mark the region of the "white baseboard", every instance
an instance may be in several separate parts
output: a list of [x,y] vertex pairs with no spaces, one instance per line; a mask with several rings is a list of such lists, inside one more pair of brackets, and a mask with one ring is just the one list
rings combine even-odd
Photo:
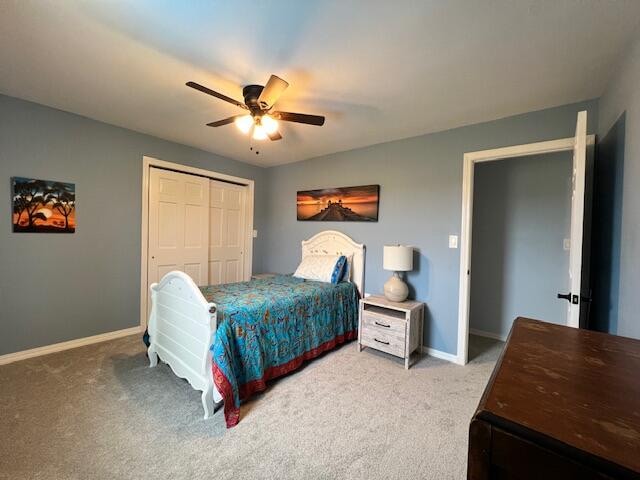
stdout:
[[489,338],[502,341],[506,341],[507,337],[507,335],[503,335],[485,331],[476,329],[470,328],[468,333],[475,335]]
[[88,345],[102,342],[127,336],[142,333],[144,329],[140,326],[120,330],[101,334],[54,344],[17,352],[6,354],[0,356],[0,365],[3,365],[26,359],[58,352]]
[[448,361],[454,363],[458,363],[458,359],[456,355],[445,352],[428,347],[424,346],[422,348],[422,352],[430,356]]

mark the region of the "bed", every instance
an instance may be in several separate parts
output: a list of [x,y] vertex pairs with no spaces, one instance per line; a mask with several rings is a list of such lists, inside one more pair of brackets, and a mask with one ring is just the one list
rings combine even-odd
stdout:
[[157,283],[150,285],[152,306],[148,326],[149,341],[148,352],[151,367],[157,366],[158,356],[169,365],[176,375],[187,380],[193,388],[200,390],[205,419],[210,417],[218,406],[224,403],[225,420],[229,428],[239,421],[239,403],[266,387],[267,381],[295,370],[303,363],[357,336],[357,298],[364,296],[364,273],[365,247],[338,231],[324,231],[302,242],[302,259],[311,255],[343,255],[349,258],[349,280],[336,285],[294,278],[290,275],[279,275],[233,284],[198,287],[188,275],[180,271],[169,272]]

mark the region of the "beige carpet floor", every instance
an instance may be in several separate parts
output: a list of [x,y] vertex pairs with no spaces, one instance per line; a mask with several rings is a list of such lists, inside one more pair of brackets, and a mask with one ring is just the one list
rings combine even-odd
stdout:
[[0,479],[31,479],[465,479],[468,424],[503,344],[472,336],[471,364],[462,367],[426,356],[406,372],[400,360],[368,350],[358,353],[353,342],[312,362],[298,372],[272,383],[269,389],[243,406],[239,425],[227,431],[221,410],[205,422],[198,392],[173,374],[165,364],[149,370],[140,338],[130,337],[0,367]]

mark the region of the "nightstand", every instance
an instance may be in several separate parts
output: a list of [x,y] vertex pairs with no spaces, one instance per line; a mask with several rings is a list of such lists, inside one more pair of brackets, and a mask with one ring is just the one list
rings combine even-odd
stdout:
[[364,347],[369,347],[404,359],[406,370],[410,365],[410,356],[416,350],[422,351],[423,335],[424,303],[415,301],[393,302],[388,300],[383,296],[372,296],[360,300],[359,313],[358,352]]

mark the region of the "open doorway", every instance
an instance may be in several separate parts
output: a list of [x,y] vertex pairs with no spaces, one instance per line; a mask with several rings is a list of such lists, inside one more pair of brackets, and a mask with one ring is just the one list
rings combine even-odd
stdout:
[[571,152],[571,187],[570,232],[568,245],[564,242],[563,247],[569,246],[569,258],[566,273],[568,292],[556,292],[556,299],[559,293],[565,302],[566,314],[566,326],[579,327],[582,323],[581,313],[587,311],[586,304],[590,301],[589,280],[582,277],[588,273],[588,268],[583,268],[583,259],[589,257],[583,254],[583,249],[588,247],[588,242],[583,242],[583,234],[585,226],[585,218],[589,218],[589,214],[585,215],[585,200],[587,152],[587,145],[594,145],[595,137],[587,134],[587,111],[580,111],[577,116],[575,137],[466,153],[464,156],[462,192],[462,208],[459,307],[458,326],[458,344],[456,362],[463,365],[467,363],[469,351],[469,322],[471,297],[474,176],[476,167],[481,163],[566,152]]
[[480,163],[476,166],[474,174],[471,280],[469,312],[470,359],[483,353],[483,346],[491,347],[473,336],[480,336],[505,342],[515,317],[522,316],[564,325],[568,323],[566,302],[557,298],[557,294],[569,291],[569,259],[571,224],[572,152],[566,151]]

